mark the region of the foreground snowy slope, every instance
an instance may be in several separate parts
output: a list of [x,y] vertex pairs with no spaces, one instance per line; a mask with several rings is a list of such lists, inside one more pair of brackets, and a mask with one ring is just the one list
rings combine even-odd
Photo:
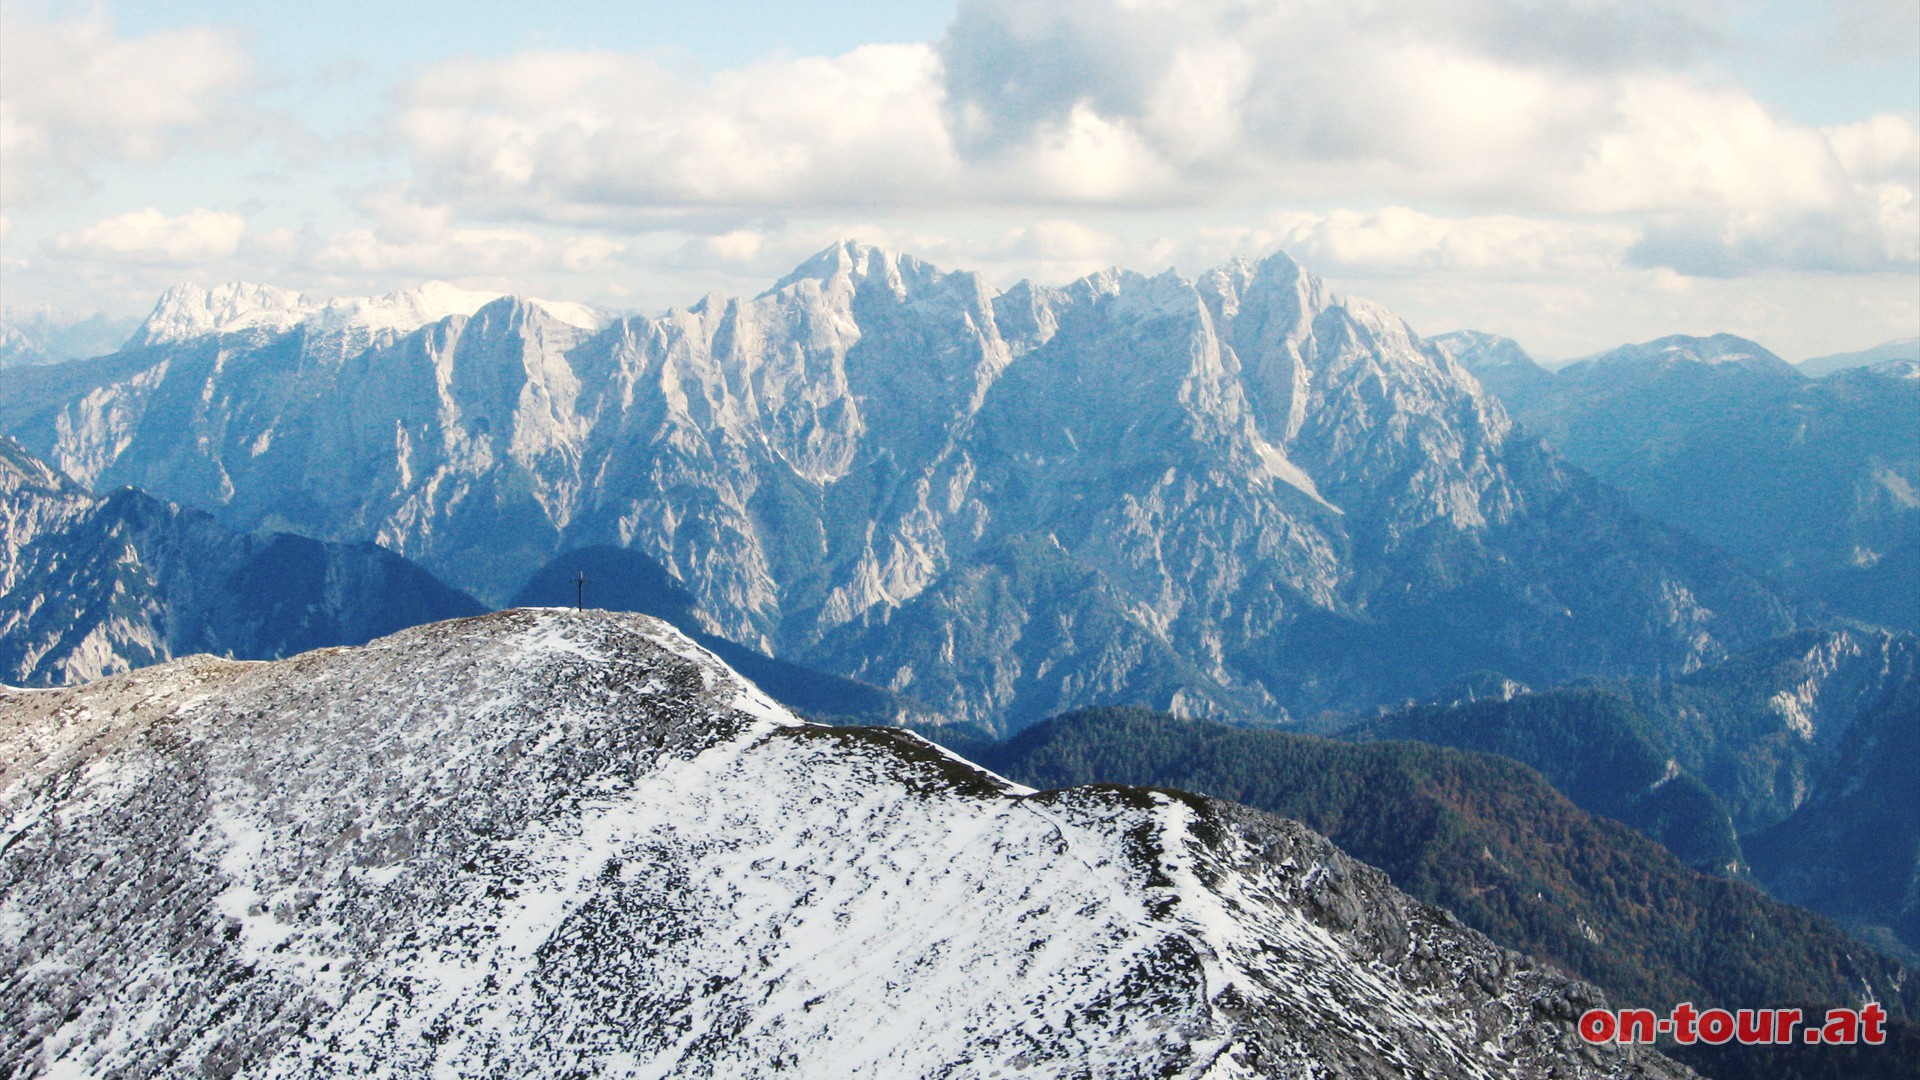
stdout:
[[1583,1047],[1571,1025],[1597,995],[1486,942],[1296,824],[1211,800],[1117,787],[1031,794],[899,732],[802,725],[666,625],[640,616],[520,610],[409,630],[369,645],[256,664],[197,657],[67,690],[0,691],[0,1067],[16,1075],[403,1075],[870,1076],[1685,1075],[1662,1058]]

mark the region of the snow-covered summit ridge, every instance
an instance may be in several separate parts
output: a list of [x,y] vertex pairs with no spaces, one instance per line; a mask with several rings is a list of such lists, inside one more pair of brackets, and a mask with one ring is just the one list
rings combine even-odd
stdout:
[[671,628],[641,615],[518,610],[416,628],[369,644],[258,664],[196,657],[63,691],[0,691],[0,912],[0,1067],[23,1074],[119,1076],[169,1070],[275,1075],[1023,1076],[1214,1077],[1402,1072],[1464,1077],[1686,1075],[1658,1058],[1581,1045],[1571,1022],[1598,997],[1416,904],[1300,826],[1209,800],[1119,787],[1029,793],[900,732],[801,725]]
[[177,285],[164,292],[147,318],[128,340],[129,347],[169,344],[212,334],[229,334],[257,330],[273,333],[288,331],[316,308],[314,302],[302,294],[262,284],[234,282],[207,289],[191,283]]
[[[350,296],[321,301],[292,291],[256,283],[230,283],[206,289],[190,283],[173,287],[161,296],[151,314],[128,341],[129,347],[165,345],[212,335],[261,334],[272,336],[303,326],[330,334],[359,332],[372,336],[404,334],[453,316],[468,316],[508,294],[464,289],[441,281],[430,281],[380,296]],[[614,317],[582,303],[525,299],[556,320],[585,330],[598,330]]]
[[1708,336],[1676,334],[1643,343],[1626,345],[1570,364],[1562,371],[1577,378],[1604,373],[1611,369],[1668,369],[1687,366],[1739,369],[1797,380],[1804,377],[1795,367],[1757,343],[1733,334],[1721,333]]
[[1463,366],[1475,374],[1501,368],[1529,369],[1541,366],[1519,343],[1510,338],[1482,331],[1460,330],[1430,336],[1426,340],[1444,350]]
[[1799,362],[1796,367],[1809,377],[1818,378],[1839,371],[1862,367],[1881,367],[1901,361],[1920,363],[1920,337],[1907,337],[1885,342],[1867,349],[1808,358]]
[[790,289],[803,282],[815,282],[825,288],[842,281],[856,289],[866,283],[878,283],[902,298],[916,289],[933,285],[948,276],[947,272],[917,257],[849,239],[832,244],[806,259],[761,295],[769,295]]

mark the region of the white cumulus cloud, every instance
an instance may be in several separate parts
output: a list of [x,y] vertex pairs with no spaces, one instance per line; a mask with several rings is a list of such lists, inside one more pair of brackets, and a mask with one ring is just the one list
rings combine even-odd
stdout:
[[1191,194],[1441,198],[1486,208],[1595,214],[1682,209],[1813,208],[1835,204],[1852,190],[1828,133],[1780,119],[1742,90],[1708,85],[1644,62],[1680,50],[1684,19],[1657,6],[1585,3],[1557,12],[1536,4],[1255,4],[1237,0],[1200,0],[1174,5],[1112,0],[966,0],[943,46],[950,117],[976,162],[1017,160],[1075,130],[1098,127],[1146,162],[1133,172],[1143,192],[1161,186],[1154,165],[1178,167]]
[[349,230],[326,237],[304,260],[317,271],[334,274],[507,279],[523,280],[550,271],[585,273],[609,269],[626,246],[609,238],[584,236],[556,239],[531,230],[515,228],[452,228],[429,235],[396,236],[371,228]]
[[1362,271],[1375,274],[1425,272],[1525,274],[1531,272],[1577,273],[1619,265],[1622,253],[1637,235],[1634,229],[1616,225],[1575,223],[1502,215],[1455,218],[1438,216],[1405,207],[1389,207],[1372,211],[1337,210],[1325,213],[1285,213],[1276,216],[1271,227],[1277,243],[1311,265],[1325,266],[1330,271]]
[[5,29],[0,35],[0,198],[10,205],[47,196],[88,180],[91,170],[109,161],[152,163],[169,156],[182,141],[205,138],[236,115],[234,96],[251,78],[250,59],[231,34],[207,28],[182,29],[140,38],[119,37],[105,18],[98,15],[75,21],[42,21],[15,4],[0,10]]
[[[1743,273],[1771,266],[1882,269],[1906,260],[1905,213],[1915,189],[1913,120],[1893,114],[1824,129],[1783,118],[1744,90],[1687,68],[1717,37],[1692,4],[1614,0],[1417,0],[1407,3],[1270,3],[1245,0],[965,0],[938,44],[870,45],[837,57],[779,58],[706,76],[684,75],[640,55],[548,51],[440,64],[409,84],[394,124],[414,166],[412,199],[498,219],[683,230],[720,239],[714,255],[742,262],[736,231],[793,215],[1021,214],[1051,219],[1089,210],[1259,212],[1276,205],[1444,206],[1475,224],[1438,229],[1377,211],[1362,233],[1328,218],[1294,239],[1336,257],[1450,266],[1509,253],[1522,264],[1566,258],[1563,222],[1580,220],[1601,230],[1576,241],[1692,272]],[[1840,237],[1823,252],[1781,238],[1819,228]],[[1641,244],[1617,232],[1627,224],[1646,231]],[[1532,216],[1539,226],[1492,223]]]
[[558,219],[709,208],[885,205],[919,201],[946,186],[955,162],[938,107],[938,61],[925,45],[873,45],[840,56],[774,60],[701,79],[682,76],[644,58],[612,53],[530,53],[503,60],[469,60],[437,67],[410,84],[395,124],[410,150],[419,188],[432,195]]
[[230,256],[237,251],[248,223],[242,214],[198,208],[172,217],[152,207],[104,218],[76,232],[62,234],[53,243],[60,254],[88,259],[188,267],[205,261]]

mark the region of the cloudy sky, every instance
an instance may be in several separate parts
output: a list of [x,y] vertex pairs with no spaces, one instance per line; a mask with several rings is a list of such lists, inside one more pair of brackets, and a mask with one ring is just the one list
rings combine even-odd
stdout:
[[137,314],[169,283],[261,280],[324,295],[388,291],[425,278],[652,312],[717,291],[756,293],[821,246],[850,235],[1009,284],[1025,276],[1055,284],[1109,265],[1192,273],[1231,257],[1285,250],[1343,290],[1387,303],[1425,333],[1468,327],[1509,334],[1543,357],[1563,358],[1672,332],[1737,331],[1795,359],[1920,334],[1920,0],[1562,0],[827,0],[810,4],[586,2],[558,6],[227,0],[138,5],[0,1],[0,301]]

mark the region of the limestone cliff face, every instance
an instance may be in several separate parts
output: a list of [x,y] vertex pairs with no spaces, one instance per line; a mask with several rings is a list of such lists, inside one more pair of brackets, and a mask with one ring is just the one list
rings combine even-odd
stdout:
[[[1232,706],[1278,717],[1420,693],[1466,671],[1494,668],[1533,682],[1585,671],[1682,672],[1790,624],[1778,601],[1715,555],[1632,514],[1619,498],[1512,431],[1504,412],[1456,362],[1378,307],[1337,297],[1285,256],[1226,265],[1195,280],[1109,271],[1060,288],[991,289],[978,278],[857,244],[830,247],[758,298],[710,298],[659,317],[596,321],[560,306],[506,297],[429,321],[430,305],[334,301],[330,316],[222,312],[240,331],[176,336],[0,392],[0,425],[84,483],[135,483],[243,525],[379,542],[496,603],[562,547],[609,543],[643,550],[688,585],[713,629],[755,646],[904,691],[957,718],[1014,727],[1059,707],[1120,698],[1204,713]],[[361,310],[385,311],[376,333],[354,329]]]

